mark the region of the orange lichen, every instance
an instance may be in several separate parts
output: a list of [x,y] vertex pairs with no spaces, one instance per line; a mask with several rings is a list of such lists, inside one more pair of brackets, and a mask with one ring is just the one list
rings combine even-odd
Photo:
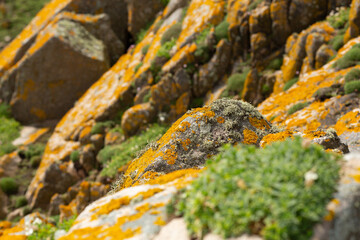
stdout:
[[148,184],[152,184],[153,185],[158,184],[162,185],[184,177],[197,177],[198,175],[202,170],[198,169],[183,169],[181,170],[175,171],[171,173],[161,176],[155,179],[149,181]]
[[243,143],[246,144],[257,144],[258,138],[257,134],[251,130],[247,129],[244,129],[243,131],[244,139]]
[[157,225],[162,226],[166,225],[166,223],[162,218],[161,216],[157,216],[159,217],[155,220],[154,224]]
[[131,199],[128,197],[127,196],[117,199],[111,199],[110,202],[92,210],[94,213],[91,218],[91,220],[95,220],[96,219],[101,215],[109,214],[111,212],[124,206],[129,204]]
[[360,109],[356,109],[350,112],[349,112],[339,119],[334,127],[337,132],[338,135],[340,135],[346,132],[360,132]]
[[312,139],[322,137],[326,135],[326,132],[322,131],[312,131],[306,130],[308,131],[304,131],[305,136],[304,137]]
[[222,117],[220,115],[217,119],[217,122],[221,124],[223,124],[225,121],[226,120]]
[[259,119],[255,117],[249,117],[249,120],[250,124],[258,129],[264,130],[266,129],[270,129],[270,127],[268,123],[267,123],[265,119]]
[[293,138],[294,131],[286,130],[281,132],[273,134],[269,134],[263,137],[263,138],[260,144],[261,147],[264,147],[274,142],[280,141],[284,141],[288,138],[290,137]]

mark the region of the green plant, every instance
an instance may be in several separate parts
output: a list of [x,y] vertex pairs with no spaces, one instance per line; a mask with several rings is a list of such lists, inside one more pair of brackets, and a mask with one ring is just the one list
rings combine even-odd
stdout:
[[340,35],[336,35],[333,39],[331,39],[329,43],[332,47],[334,50],[338,51],[344,44],[344,34],[338,34]]
[[136,40],[136,42],[137,44],[141,42],[145,37],[148,31],[153,23],[153,21],[151,22],[144,27],[146,28],[141,29],[137,34],[135,38]]
[[265,95],[270,93],[271,89],[269,85],[268,84],[264,84],[262,87],[262,94]]
[[345,94],[349,94],[354,92],[359,93],[360,91],[360,80],[356,80],[358,81],[354,81],[346,83],[345,84],[344,86]]
[[190,104],[190,108],[196,108],[203,107],[204,103],[204,99],[201,97],[197,98],[192,99],[192,100]]
[[114,126],[114,122],[112,121],[108,121],[104,122],[98,122],[92,127],[91,132],[92,135],[97,134],[103,134],[107,128],[112,128]]
[[281,67],[283,63],[283,59],[281,58],[275,58],[277,59],[273,59],[266,68],[266,69],[271,70],[280,70]]
[[6,104],[2,103],[1,105],[0,103],[0,156],[7,154],[15,150],[17,148],[12,145],[12,141],[16,139],[20,134],[19,135],[20,128],[20,124],[14,119],[11,116],[10,106]]
[[181,32],[182,28],[182,24],[181,22],[177,22],[168,29],[165,32],[162,36],[161,41],[161,45],[163,45],[167,42],[174,40],[177,40]]
[[146,55],[150,47],[150,44],[145,45],[142,49],[143,50],[141,50],[143,55]]
[[356,65],[360,63],[360,44],[355,44],[346,54],[339,59],[333,64],[333,68],[335,68],[338,70],[339,70],[351,67]]
[[167,59],[170,59],[171,55],[170,57],[170,52],[173,47],[174,47],[176,43],[176,39],[173,39],[169,41],[164,43],[160,48],[157,53],[156,55],[159,57],[163,57]]
[[296,112],[300,110],[301,110],[309,105],[309,103],[307,102],[300,102],[302,103],[298,103],[290,107],[288,111],[288,115],[291,115]]
[[243,87],[249,71],[248,71],[241,73],[237,73],[233,74],[228,78],[227,85],[227,89],[231,91],[242,92]]
[[75,150],[71,152],[70,156],[70,160],[73,162],[78,162],[80,159],[80,151],[76,150]]
[[345,81],[346,83],[357,80],[360,80],[360,69],[356,68],[354,68],[350,70],[345,76]]
[[143,102],[145,103],[150,101],[151,95],[151,91],[149,91],[143,98]]
[[41,162],[41,158],[42,160],[41,156],[33,156],[32,158],[31,156],[30,163],[29,161],[31,167],[33,168],[37,168],[40,164]]
[[16,182],[14,178],[8,177],[4,177],[0,179],[0,187],[4,193],[6,193],[8,195],[16,194],[18,190],[19,186],[17,182]]
[[228,39],[228,33],[229,23],[225,20],[220,23],[220,24],[215,27],[215,36],[217,41],[220,41],[222,39]]
[[327,21],[329,22],[331,26],[337,29],[340,29],[345,28],[346,24],[349,22],[349,18],[350,8],[340,8],[340,11],[334,14],[327,17]]
[[331,200],[336,189],[336,185],[339,178],[339,168],[338,157],[333,154],[327,153],[318,145],[302,146],[302,140],[298,137],[293,140],[275,143],[262,149],[257,149],[253,146],[234,146],[226,145],[220,154],[207,161],[207,168],[180,196],[180,200],[177,205],[178,213],[182,214],[190,231],[200,237],[210,231],[220,235],[225,238],[236,237],[246,233],[261,235],[264,239],[271,240],[291,239],[296,240],[310,239],[314,225],[322,220],[326,213],[326,205]]
[[167,6],[170,0],[161,0],[161,2],[163,6]]
[[45,149],[45,144],[38,143],[38,144],[29,145],[27,148],[27,149],[19,151],[19,155],[29,160],[34,157],[37,156],[41,156],[43,153]]
[[138,135],[133,136],[122,143],[118,145],[108,146],[101,150],[97,156],[98,161],[104,165],[101,175],[110,177],[114,177],[116,174],[118,169],[126,164],[131,160],[137,156],[137,153],[147,145],[147,143],[163,135],[166,131],[167,127],[154,124],[148,129],[144,132]]
[[11,116],[11,111],[10,106],[4,103],[1,103],[0,106],[0,118],[2,117],[6,118],[10,118]]
[[28,202],[25,196],[19,196],[15,198],[15,205],[14,205],[16,209],[24,206],[27,205]]
[[137,66],[136,64],[134,71],[135,73],[142,67],[143,63],[144,62],[140,62]]
[[161,66],[158,65],[158,63],[157,65],[155,61],[152,61],[150,66],[150,70],[152,74],[153,78],[156,84],[158,82],[161,75]]
[[256,9],[259,4],[263,2],[263,0],[255,0],[250,4],[249,4],[248,8],[249,10],[253,10]]
[[298,82],[299,78],[297,77],[294,78],[285,83],[284,87],[283,88],[284,91],[286,91],[291,88],[294,84]]

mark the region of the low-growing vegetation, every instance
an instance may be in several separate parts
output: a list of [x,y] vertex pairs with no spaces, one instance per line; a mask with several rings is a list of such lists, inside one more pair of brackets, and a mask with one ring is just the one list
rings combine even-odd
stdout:
[[359,64],[360,62],[360,44],[355,44],[346,54],[336,61],[332,66],[338,70],[339,70],[347,68],[352,67]]
[[19,185],[15,180],[14,178],[8,177],[4,177],[0,179],[0,187],[3,192],[8,195],[16,194],[18,190],[19,186]]
[[356,92],[356,93],[360,93],[360,80],[356,80],[358,81],[352,81],[347,83],[346,82],[344,86],[345,94],[348,94]]
[[353,81],[360,80],[360,69],[356,68],[354,68],[350,70],[345,76],[345,82],[348,83]]
[[340,8],[339,11],[333,14],[331,14],[327,17],[327,21],[331,24],[330,25],[336,29],[341,29],[346,28],[346,26],[349,22],[349,20],[350,8]]
[[80,152],[77,150],[73,151],[72,151],[70,155],[70,160],[73,162],[78,162],[80,159]]
[[302,103],[298,103],[290,107],[288,111],[288,115],[291,115],[298,111],[299,111],[308,106],[310,104],[307,102],[300,102]]
[[162,36],[161,41],[161,45],[162,45],[169,41],[178,39],[179,36],[181,32],[182,28],[182,24],[183,23],[179,22],[173,25],[167,30],[165,32]]
[[287,91],[289,89],[300,80],[298,79],[300,78],[296,77],[292,79],[285,83],[285,84],[283,88],[284,91]]
[[138,152],[146,146],[150,142],[158,138],[163,135],[166,131],[168,127],[155,124],[148,129],[142,133],[134,136],[128,139],[122,143],[118,145],[111,146],[107,146],[99,152],[97,157],[100,162],[104,165],[104,167],[101,173],[103,176],[114,177],[117,173],[118,169],[127,164],[128,162],[136,157]]
[[217,41],[220,41],[222,39],[228,39],[228,32],[229,24],[226,20],[226,17],[225,20],[220,23],[220,24],[215,27],[215,36]]
[[172,39],[172,40],[166,42],[161,46],[156,55],[159,57],[163,57],[167,59],[170,59],[171,55],[170,54],[171,49],[175,46],[176,42],[176,39]]
[[11,113],[10,108],[9,106],[3,103],[1,104],[0,105],[0,156],[10,153],[16,149],[16,148],[17,147],[13,146],[12,141],[16,139],[19,135],[20,129],[20,125],[16,120],[11,117]]
[[277,59],[273,59],[266,68],[268,70],[280,70],[281,67],[283,63],[283,58],[275,58]]
[[339,176],[339,159],[335,154],[326,153],[319,145],[311,145],[304,147],[300,137],[280,143],[278,142],[261,149],[257,149],[253,146],[225,146],[220,154],[207,161],[207,168],[185,191],[172,201],[175,206],[176,213],[183,216],[191,233],[201,237],[210,232],[218,234],[225,238],[237,237],[243,234],[256,234],[267,240],[295,239],[310,239],[315,224],[321,221],[327,212],[326,207],[328,202],[332,199]]

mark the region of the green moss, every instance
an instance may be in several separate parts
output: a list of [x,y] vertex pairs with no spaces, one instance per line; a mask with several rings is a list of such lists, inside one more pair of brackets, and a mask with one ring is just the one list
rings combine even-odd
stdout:
[[151,91],[149,91],[143,98],[143,102],[146,103],[150,101],[151,95]]
[[0,41],[2,41],[6,35],[11,37],[9,38],[13,38],[20,33],[23,29],[42,8],[50,0],[5,0],[5,6],[0,14]]
[[268,70],[280,70],[281,67],[283,63],[283,58],[275,58],[277,59],[273,59],[266,68]]
[[339,34],[341,35],[337,35],[332,39],[331,39],[329,43],[332,47],[333,49],[337,51],[342,47],[343,47],[344,43],[344,34]]
[[259,4],[263,2],[263,0],[255,0],[250,4],[249,4],[248,8],[249,10],[253,10],[256,9]]
[[166,131],[167,127],[155,124],[139,135],[134,136],[128,139],[119,145],[107,146],[99,152],[97,157],[98,161],[104,165],[101,175],[110,177],[114,177],[116,174],[118,169],[126,164],[137,156],[137,152],[144,148],[147,144],[149,142],[163,135]]
[[269,85],[268,84],[264,84],[262,87],[262,94],[265,95],[270,93],[271,89]]
[[291,115],[296,112],[300,110],[301,110],[309,105],[309,103],[307,102],[300,102],[302,103],[298,103],[294,105],[291,107],[290,108],[288,111],[288,115]]
[[73,162],[78,162],[80,159],[80,152],[77,150],[73,151],[72,151],[70,155],[70,160]]
[[91,132],[92,135],[97,134],[104,134],[105,130],[113,127],[114,126],[114,122],[112,121],[108,121],[104,122],[98,122],[92,127]]
[[27,205],[28,202],[25,196],[17,196],[15,199],[15,203],[14,205],[16,209],[24,206]]
[[172,40],[177,40],[181,32],[182,28],[182,23],[178,22],[177,22],[168,29],[165,32],[162,36],[161,41],[161,45],[163,45],[167,42],[168,42]]
[[249,72],[246,72],[242,73],[236,73],[230,76],[227,82],[227,89],[233,91],[238,92],[242,92],[243,87],[247,77],[248,73]]
[[215,36],[217,41],[220,41],[222,39],[228,39],[228,35],[229,23],[225,20],[220,23],[220,24],[215,27]]
[[6,193],[8,195],[16,194],[18,190],[19,185],[15,180],[14,178],[9,177],[5,177],[0,179],[0,187],[4,193]]
[[331,24],[330,25],[336,29],[340,29],[345,28],[346,24],[348,24],[349,20],[349,18],[350,8],[340,8],[340,11],[334,14],[327,17],[327,21]]
[[142,49],[143,50],[141,50],[143,55],[146,55],[150,47],[150,44],[145,45]]
[[146,25],[145,28],[141,29],[137,34],[135,38],[136,40],[136,42],[137,44],[141,42],[145,37],[148,31],[153,23],[153,20],[152,22]]
[[155,83],[159,82],[161,74],[161,66],[160,66],[154,61],[152,61],[150,66],[150,70],[152,74],[153,78],[155,82]]
[[354,68],[350,70],[345,76],[345,81],[346,83],[357,80],[360,80],[360,69],[356,68]]
[[45,144],[41,144],[40,143],[36,144],[30,145],[24,150],[20,150],[18,154],[23,158],[30,160],[32,158],[36,156],[41,156],[43,153],[45,149]]
[[41,162],[41,158],[42,160],[41,156],[34,156],[30,159],[30,163],[29,161],[31,167],[33,168],[37,168],[40,164]]
[[356,44],[342,57],[335,62],[333,66],[335,68],[338,70],[339,70],[351,67],[359,64],[360,62],[360,44]]
[[[258,234],[265,239],[270,240],[292,239],[297,240],[310,239],[314,225],[322,220],[327,212],[326,205],[331,200],[336,189],[336,185],[339,178],[339,166],[338,159],[335,155],[327,153],[319,146],[313,144],[303,149],[301,138],[296,139],[270,145],[263,149],[257,149],[253,146],[241,146],[233,147],[228,145],[223,148],[223,152],[207,162],[207,168],[180,197],[177,207],[178,212],[183,215],[189,230],[198,236],[202,236],[209,231],[220,235],[225,238],[236,237],[246,233]],[[305,183],[304,178],[313,171],[317,178],[310,186]]]
[[143,63],[144,62],[140,62],[137,66],[136,64],[134,71],[135,73],[142,67]]
[[299,78],[297,77],[294,78],[285,83],[284,87],[283,88],[284,91],[286,91],[292,87],[292,86],[298,82]]
[[0,104],[0,156],[7,154],[15,150],[17,148],[12,145],[12,141],[19,137],[20,128],[20,124],[14,119],[11,117],[11,113],[10,108],[8,105],[4,104]]
[[170,59],[171,55],[170,57],[170,52],[173,47],[174,47],[176,43],[176,39],[173,39],[169,41],[164,43],[160,48],[157,53],[156,56],[161,57],[163,57],[167,59]]
[[359,93],[360,93],[360,80],[356,80],[358,81],[354,81],[346,83],[345,84],[344,86],[345,94],[349,94],[354,92]]

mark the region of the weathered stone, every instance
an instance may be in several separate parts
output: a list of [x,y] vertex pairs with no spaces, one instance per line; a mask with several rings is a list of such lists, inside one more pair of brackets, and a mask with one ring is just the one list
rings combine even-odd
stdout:
[[318,50],[325,42],[325,36],[324,38],[323,34],[317,33],[316,32],[308,35],[306,42],[306,46],[305,48],[309,63],[312,70],[315,68],[316,58],[316,54]]
[[125,175],[123,187],[127,187],[144,183],[153,178],[159,175],[177,170],[202,166],[208,157],[217,153],[219,147],[226,143],[233,143],[237,142],[241,143],[258,145],[262,137],[267,134],[270,129],[270,125],[257,111],[254,107],[247,103],[240,101],[223,99],[216,101],[207,107],[192,110],[180,118],[154,146],[150,148],[140,157],[132,161]]
[[139,91],[134,100],[134,105],[137,105],[143,103],[147,102],[145,101],[150,99],[148,99],[145,99],[148,95],[149,97],[150,98],[151,94],[150,92],[151,88],[150,86],[146,86],[144,87]]
[[19,208],[12,211],[13,212],[8,213],[7,217],[7,221],[15,221],[13,220],[18,219],[24,217],[24,214],[23,209]]
[[251,57],[252,61],[257,62],[257,63],[262,61],[264,58],[265,55],[266,57],[269,53],[270,51],[270,40],[265,33],[255,33],[257,34],[252,34],[251,37],[250,41],[251,43]]
[[164,226],[163,226],[158,235],[154,237],[154,240],[190,240],[190,235],[187,229],[186,223],[185,222],[183,218],[178,218],[171,220],[169,223]]
[[288,19],[288,11],[287,2],[289,1],[283,0],[276,0],[271,2],[270,11],[272,23],[273,41],[279,46],[285,43],[287,39],[290,35],[291,34],[291,30]]
[[226,40],[221,40],[218,44],[216,48],[216,52],[210,61],[210,62],[202,66],[199,71],[199,76],[196,78],[194,80],[193,92],[195,96],[202,96],[221,80],[224,75],[229,67],[231,56],[231,47],[230,43]]
[[315,69],[318,69],[325,65],[329,60],[332,57],[338,53],[330,47],[326,44],[325,44],[321,46],[316,53],[315,62]]
[[249,19],[250,33],[253,34],[259,33],[270,34],[271,32],[271,25],[270,10],[270,6],[266,5],[263,5],[253,10]]
[[164,12],[164,18],[166,18],[171,15],[171,14],[177,10],[177,9],[186,7],[189,3],[189,0],[170,0]]
[[125,112],[122,118],[121,125],[124,132],[124,135],[127,137],[134,135],[142,126],[145,126],[153,120],[155,112],[155,110],[151,105],[150,103],[143,103],[130,108]]
[[81,153],[79,163],[80,161],[80,163],[87,173],[88,173],[96,167],[96,156],[95,147],[93,144],[89,144],[85,146],[84,146]]
[[90,141],[92,144],[94,148],[95,153],[99,152],[104,146],[104,135],[102,134],[95,134],[91,136]]
[[351,39],[355,37],[359,36],[360,32],[360,1],[358,0],[352,0],[350,13],[349,20],[350,25],[345,35],[344,40],[345,43],[349,41]]
[[[108,67],[108,60],[105,46],[80,25],[68,20],[59,20],[46,28],[38,37],[35,43],[29,50],[27,55],[18,63],[16,68],[12,69],[1,81],[9,81],[14,86],[13,90],[9,89],[13,93],[11,99],[12,111],[15,118],[24,123],[43,121],[49,119],[58,119],[67,111],[84,91],[105,72]],[[66,92],[66,98],[64,98],[63,92]]]
[[7,205],[8,199],[5,193],[0,189],[0,204],[1,202],[0,207],[0,219],[5,219],[7,215]]
[[60,206],[65,204],[64,196],[56,193],[56,194],[53,195],[50,201],[49,209],[48,214],[52,216],[55,215],[59,215],[60,213],[59,205]]
[[12,177],[16,176],[18,171],[19,171],[19,164],[21,163],[21,159],[16,152],[14,152],[0,157],[0,169],[4,169],[2,170],[4,171],[0,172],[0,178],[5,177]]
[[[165,6],[163,4],[161,0],[129,0],[127,4],[128,16],[128,30],[132,35],[134,38],[140,30],[144,28],[155,18],[156,14],[162,10]],[[152,6],[150,7],[143,7],[145,6]]]

